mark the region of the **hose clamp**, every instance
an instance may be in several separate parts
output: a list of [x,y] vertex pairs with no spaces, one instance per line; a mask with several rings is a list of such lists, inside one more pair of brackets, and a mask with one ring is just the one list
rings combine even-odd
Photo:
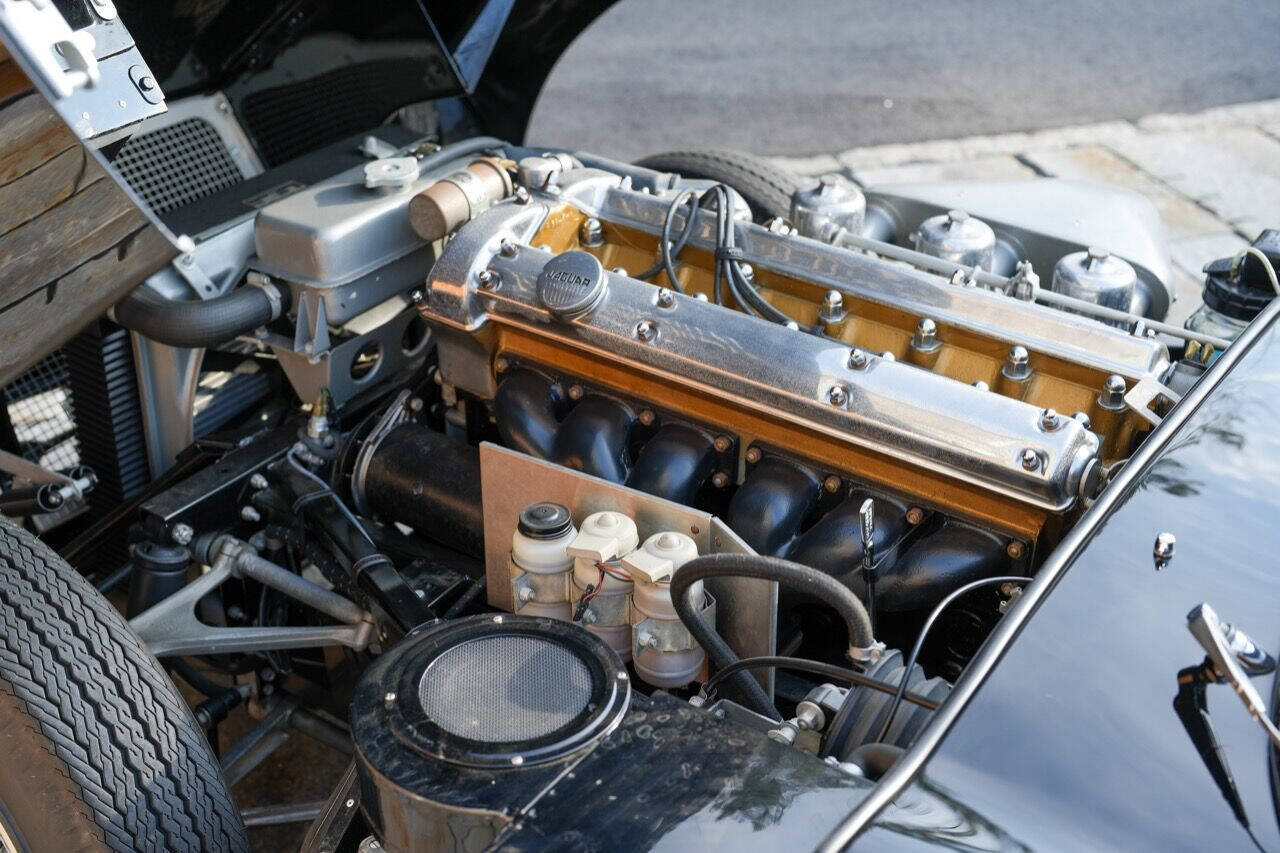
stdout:
[[886,650],[886,645],[882,642],[877,641],[866,647],[859,647],[851,646],[848,651],[848,656],[850,660],[856,663],[874,663],[879,661],[883,657]]
[[397,426],[410,418],[410,410],[406,404],[410,396],[410,391],[404,388],[395,398],[379,418],[361,445],[352,468],[351,485],[352,501],[358,513],[365,515],[371,515],[365,496],[365,481],[372,458],[383,438]]
[[268,300],[271,307],[271,319],[274,320],[281,316],[283,309],[283,295],[270,278],[262,273],[250,272],[246,277],[246,285],[259,288]]

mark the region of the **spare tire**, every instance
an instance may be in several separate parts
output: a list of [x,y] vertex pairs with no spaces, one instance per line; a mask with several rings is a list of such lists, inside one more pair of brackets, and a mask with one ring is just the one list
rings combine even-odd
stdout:
[[677,173],[687,178],[711,180],[726,184],[739,192],[750,207],[756,222],[763,222],[771,217],[789,217],[791,196],[798,189],[814,182],[776,166],[757,156],[738,151],[711,149],[666,152],[648,156],[635,163],[640,166],[658,171]]
[[0,742],[5,768],[0,774],[0,837],[16,851],[249,850],[244,827],[205,737],[170,679],[120,615],[82,576],[28,532],[0,519]]

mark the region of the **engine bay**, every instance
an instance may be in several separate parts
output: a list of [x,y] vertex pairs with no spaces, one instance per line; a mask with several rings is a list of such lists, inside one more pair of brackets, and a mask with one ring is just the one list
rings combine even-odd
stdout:
[[[912,743],[1035,570],[1227,341],[1154,320],[1168,293],[1148,265],[960,210],[872,195],[835,174],[794,191],[786,216],[757,211],[733,185],[561,151],[530,152],[490,139],[390,145],[370,136],[364,162],[294,192],[205,236],[188,256],[227,297],[249,293],[260,311],[238,329],[232,350],[261,365],[275,362],[303,411],[280,409],[240,447],[140,506],[149,583],[130,585],[130,623],[157,656],[263,655],[278,678],[298,678],[297,651],[326,645],[369,665],[353,688],[333,683],[332,654],[316,673],[334,696],[350,695],[356,762],[331,801],[359,802],[363,821],[331,807],[312,828],[313,839],[363,825],[388,850],[436,849],[466,835],[466,849],[568,838],[545,800],[548,783],[587,761],[607,777],[633,765],[698,768],[666,795],[700,804],[735,773],[784,749],[800,788],[860,790],[884,773]],[[201,334],[146,312],[131,296],[114,313],[160,354]],[[243,682],[259,714],[272,705],[260,668]],[[1042,283],[1031,258],[1059,251],[1050,283]],[[175,298],[174,270],[163,270],[146,286]],[[604,817],[606,831],[620,831],[631,817]],[[188,559],[208,568],[184,584]]]
[[[1041,189],[1010,184],[1030,219],[863,189],[836,174],[797,187],[784,214],[727,181],[611,162],[582,152],[529,150],[484,137],[447,144],[366,135],[358,163],[203,230],[188,252],[112,309],[115,321],[134,332],[145,387],[177,381],[177,392],[148,399],[149,451],[176,471],[137,501],[127,611],[133,630],[160,660],[221,669],[235,687],[196,706],[213,728],[241,703],[266,727],[300,724],[354,746],[354,761],[312,826],[306,849],[347,849],[364,838],[393,851],[565,845],[582,830],[657,839],[665,829],[640,821],[639,766],[654,779],[668,812],[686,816],[717,804],[725,787],[758,785],[763,766],[786,768],[788,796],[831,796],[851,807],[913,744],[1036,570],[1230,340],[1158,320],[1169,298],[1157,265],[1137,248],[1127,258],[1035,226]],[[204,349],[276,389],[220,449],[192,442]],[[1053,187],[1062,222],[1089,204],[1124,206],[1079,187]],[[791,832],[817,846],[827,828],[808,824]],[[259,758],[236,746],[229,778]],[[750,807],[721,805],[731,820],[750,820]],[[556,809],[551,791],[591,816]]]

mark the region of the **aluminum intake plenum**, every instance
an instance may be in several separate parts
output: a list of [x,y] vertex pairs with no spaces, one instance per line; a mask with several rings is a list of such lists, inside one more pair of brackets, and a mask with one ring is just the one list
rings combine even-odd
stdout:
[[[659,304],[659,288],[617,273],[607,272],[604,292],[589,311],[566,320],[552,313],[539,299],[537,282],[553,253],[524,245],[549,211],[540,202],[501,205],[486,212],[457,233],[434,267],[423,315],[442,326],[479,335],[489,323],[546,339],[602,361],[627,364],[670,384],[717,397],[902,462],[991,491],[1044,510],[1060,513],[1075,504],[1084,483],[1096,477],[1098,438],[1073,419],[1060,417],[1052,430],[1043,427],[1040,409],[912,366],[871,355],[862,370],[851,367],[849,346],[679,294]],[[441,355],[441,370],[445,381],[483,394],[458,361]]]

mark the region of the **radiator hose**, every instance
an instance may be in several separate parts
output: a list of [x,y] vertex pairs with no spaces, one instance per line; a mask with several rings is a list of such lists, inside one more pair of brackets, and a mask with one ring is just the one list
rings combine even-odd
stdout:
[[[821,600],[834,608],[846,623],[851,649],[870,649],[874,644],[871,623],[864,605],[850,590],[838,581],[815,569],[777,557],[749,554],[714,554],[693,559],[677,570],[671,581],[671,598],[681,620],[719,669],[737,661],[736,653],[697,612],[701,603],[693,586],[697,581],[723,577],[746,577],[775,581]],[[746,670],[733,674],[732,679],[753,709],[773,719],[781,719],[759,683]]]
[[272,284],[246,285],[207,300],[174,300],[163,297],[145,285],[136,288],[114,307],[114,319],[122,326],[160,343],[181,348],[201,348],[217,346],[240,335],[246,334],[280,316],[286,306],[284,296]]

